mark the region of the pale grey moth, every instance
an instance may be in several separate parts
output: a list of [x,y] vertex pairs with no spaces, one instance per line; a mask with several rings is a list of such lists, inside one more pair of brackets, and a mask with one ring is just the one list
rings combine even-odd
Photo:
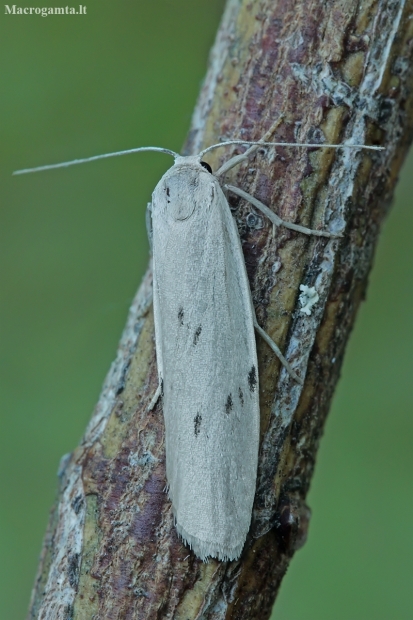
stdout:
[[[274,130],[278,120],[259,142],[232,141],[211,146],[198,155],[183,157],[167,149],[145,147],[16,172],[18,174],[64,166],[137,151],[154,150],[174,155],[176,161],[156,185],[148,212],[149,234],[153,252],[153,296],[156,355],[159,385],[149,408],[153,408],[161,395],[165,423],[166,471],[168,492],[178,533],[202,561],[211,556],[223,561],[237,559],[241,554],[250,526],[256,483],[259,442],[259,395],[258,368],[254,328],[261,335],[279,358],[294,380],[302,383],[276,345],[257,323],[238,231],[219,181],[223,174],[244,160],[260,146],[284,146],[288,144],[265,142]],[[202,158],[209,150],[231,144],[254,144],[245,153],[229,160],[214,175]],[[239,188],[224,186],[261,210],[277,226],[281,225],[306,234],[334,237],[330,232],[309,229],[283,221],[262,203]],[[292,146],[378,148],[351,144],[337,145],[290,144]]]
[[219,183],[201,164],[198,157],[177,158],[174,166],[164,175],[153,192],[152,211],[153,237],[153,296],[158,373],[163,390],[167,481],[178,532],[201,559],[211,556],[221,559],[234,559],[240,555],[250,523],[257,467],[259,432],[258,370],[254,328],[254,314],[238,231]]

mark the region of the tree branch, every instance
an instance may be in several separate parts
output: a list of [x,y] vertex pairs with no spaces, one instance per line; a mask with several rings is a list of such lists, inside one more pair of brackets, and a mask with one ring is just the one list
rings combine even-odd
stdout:
[[[250,161],[229,174],[226,180],[255,196],[284,219],[310,227],[345,232],[342,239],[309,238],[292,231],[274,228],[246,202],[231,194],[229,198],[240,232],[258,320],[306,380],[303,388],[291,380],[265,342],[257,340],[261,393],[261,451],[252,528],[240,561],[202,563],[179,540],[173,526],[171,507],[166,495],[162,407],[146,412],[157,385],[151,302],[152,271],[150,266],[133,304],[121,342],[98,403],[80,446],[61,461],[59,493],[46,536],[28,618],[47,620],[131,618],[219,619],[268,619],[279,584],[294,553],[305,541],[310,512],[305,503],[323,425],[339,375],[346,343],[365,290],[380,226],[392,197],[397,176],[412,135],[412,92],[413,0],[262,1],[228,0],[185,150],[191,154],[217,141],[234,138],[258,140],[280,114],[284,117],[272,139],[279,141],[348,142],[385,145],[385,152],[283,149],[259,151]],[[308,316],[300,311],[299,284],[315,287],[320,298]],[[215,171],[230,154],[244,151],[236,147],[211,152],[207,158]]]

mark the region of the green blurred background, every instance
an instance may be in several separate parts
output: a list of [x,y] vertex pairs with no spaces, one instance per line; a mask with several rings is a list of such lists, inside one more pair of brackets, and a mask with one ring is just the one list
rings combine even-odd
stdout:
[[[184,0],[120,1],[95,0],[87,3],[87,16],[0,16],[1,104],[1,321],[0,536],[0,620],[21,620],[25,616],[49,509],[54,499],[58,459],[77,445],[90,416],[115,351],[131,301],[145,269],[148,251],[144,225],[144,208],[161,173],[171,164],[167,157],[148,153],[35,175],[11,177],[11,170],[144,145],[160,145],[179,150],[184,140],[224,2]],[[323,440],[309,500],[313,513],[308,544],[298,552],[284,581],[273,617],[282,620],[399,620],[412,618],[412,407],[413,287],[411,249],[413,214],[410,205],[413,188],[413,161],[411,157],[404,168],[392,213],[384,227],[369,290],[348,349],[342,376]],[[46,1],[38,6],[57,6]]]

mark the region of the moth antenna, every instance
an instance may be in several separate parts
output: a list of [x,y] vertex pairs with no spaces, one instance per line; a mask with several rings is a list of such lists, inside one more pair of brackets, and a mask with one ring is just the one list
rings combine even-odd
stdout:
[[326,144],[304,143],[276,142],[251,141],[237,140],[231,140],[212,145],[199,153],[199,157],[201,157],[212,150],[220,147],[232,145],[246,145],[269,146],[301,147],[302,148],[333,148],[337,149],[346,148],[359,148],[378,151],[385,150],[385,147],[380,146],[357,144]]
[[77,159],[66,162],[55,164],[40,166],[32,168],[18,170],[13,172],[13,175],[18,175],[35,172],[38,172],[52,169],[69,167],[70,166],[85,163],[102,159],[146,151],[153,151],[171,155],[175,158],[179,157],[179,155],[173,151],[165,148],[157,147],[140,147],[137,148],[126,150],[98,155],[86,158]]

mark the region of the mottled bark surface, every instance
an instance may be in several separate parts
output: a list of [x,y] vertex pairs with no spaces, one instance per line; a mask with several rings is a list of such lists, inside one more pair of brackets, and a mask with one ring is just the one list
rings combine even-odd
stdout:
[[[152,311],[150,266],[130,312],[117,357],[106,380],[100,399],[80,446],[61,461],[59,494],[46,537],[28,617],[46,620],[173,619],[267,619],[283,575],[295,550],[305,542],[310,513],[305,503],[323,425],[339,375],[345,347],[359,305],[364,295],[381,222],[391,200],[397,176],[412,134],[412,94],[413,0],[330,0],[269,0],[260,2],[229,0],[211,57],[209,70],[195,112],[185,152],[194,153],[204,146],[228,138],[258,139],[280,115],[284,117],[273,138],[279,141],[350,142],[385,145],[384,152],[287,149],[260,151],[227,178],[258,198],[286,220],[345,233],[340,240],[309,238],[289,230],[276,230],[245,201],[229,196],[241,236],[258,319],[306,381],[303,388],[290,379],[265,343],[257,341],[260,373],[262,443],[253,523],[242,557],[236,563],[200,562],[177,538],[166,493],[162,406],[146,412],[157,385]],[[315,287],[320,298],[309,317],[301,312],[298,297],[300,283]],[[214,169],[230,155],[243,149],[216,150],[208,159]]]

